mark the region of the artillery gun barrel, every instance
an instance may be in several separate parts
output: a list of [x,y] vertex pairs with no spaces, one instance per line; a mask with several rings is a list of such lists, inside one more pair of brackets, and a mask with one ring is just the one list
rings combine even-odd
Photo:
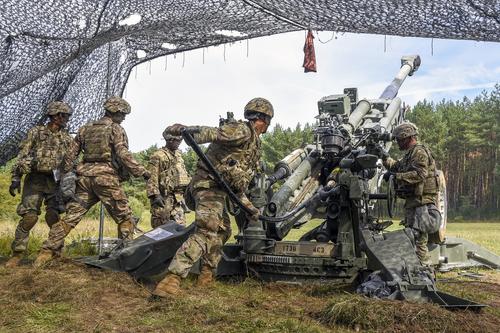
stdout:
[[[419,67],[421,63],[421,58],[417,55],[413,55],[411,56],[403,56],[401,59],[401,68],[391,83],[388,85],[378,99],[394,99],[407,76],[411,76]],[[359,127],[362,122],[364,117],[371,111],[371,104],[369,100],[364,99],[359,101],[356,107],[352,112],[349,118],[348,122],[350,126],[344,126],[351,134]],[[391,117],[392,122],[393,117]]]
[[303,160],[293,173],[288,179],[273,196],[270,201],[268,205],[268,211],[272,216],[276,216],[277,213],[280,212],[283,206],[289,199],[293,194],[296,189],[300,186],[304,179],[310,175],[312,168],[318,161],[317,157],[309,156]]
[[393,122],[395,117],[398,113],[400,109],[401,104],[401,100],[398,96],[391,101],[385,112],[387,114],[381,119],[380,120],[379,125],[386,130],[389,131],[391,130],[390,126],[391,126]]
[[296,149],[291,153],[281,160],[275,165],[274,172],[268,179],[272,184],[281,179],[289,177],[298,167],[300,164],[307,156],[305,149]]
[[416,71],[417,71],[421,63],[421,58],[417,55],[410,56],[403,56],[401,59],[401,67],[398,73],[391,83],[385,89],[379,98],[384,99],[392,99],[396,97],[398,93],[399,89],[407,76],[411,76]]
[[[384,112],[377,110],[371,110],[372,114],[368,115],[368,117],[364,118],[363,125],[364,128],[370,128],[375,126],[379,126],[389,132],[392,128],[392,125],[397,114],[399,113],[401,105],[401,100],[398,96],[391,101],[387,107]],[[374,100],[373,103],[380,100]],[[369,117],[373,114],[374,117]]]

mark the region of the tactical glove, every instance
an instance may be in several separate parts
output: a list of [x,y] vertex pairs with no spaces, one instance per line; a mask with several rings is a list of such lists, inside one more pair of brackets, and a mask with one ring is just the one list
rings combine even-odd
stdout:
[[396,174],[396,173],[389,171],[387,171],[383,176],[384,181],[388,182],[391,176],[394,176],[395,178]]
[[146,182],[147,181],[151,178],[151,173],[149,171],[145,171],[142,176]]
[[12,197],[16,196],[15,190],[17,189],[17,192],[20,193],[21,193],[21,181],[17,179],[13,179],[9,188],[9,192]]
[[163,198],[159,195],[158,194],[153,197],[150,198],[151,206],[154,207],[162,207],[162,209],[165,205]]
[[181,134],[181,130],[185,128],[186,128],[186,126],[181,124],[176,123],[176,124],[169,126],[166,128],[165,133],[176,136],[180,136]]

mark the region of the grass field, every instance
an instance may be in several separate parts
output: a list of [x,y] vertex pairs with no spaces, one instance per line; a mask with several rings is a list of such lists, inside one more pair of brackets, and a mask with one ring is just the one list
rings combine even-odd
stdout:
[[[474,269],[483,275],[479,280],[460,276],[458,271],[438,275],[438,286],[440,290],[490,305],[479,314],[466,311],[449,311],[434,305],[369,299],[352,293],[350,287],[340,288],[329,285],[287,285],[275,283],[263,283],[250,279],[240,283],[217,282],[213,287],[196,288],[192,277],[183,282],[184,293],[179,298],[155,300],[150,297],[150,291],[154,286],[154,280],[136,282],[126,274],[103,271],[82,266],[68,259],[62,259],[43,269],[32,269],[28,264],[9,270],[0,265],[0,332],[359,332],[497,332],[500,325],[500,273]],[[448,223],[448,234],[469,239],[482,245],[500,255],[500,221],[495,223],[474,222]],[[16,221],[0,221],[0,256],[8,255]],[[70,235],[68,242],[97,235],[98,221],[85,219]],[[42,222],[34,230],[30,245],[30,253],[32,258],[49,230]],[[112,221],[106,221],[105,235],[115,237],[116,227]],[[139,227],[147,232],[149,221],[146,213]],[[295,230],[288,236],[296,240],[302,232]]]

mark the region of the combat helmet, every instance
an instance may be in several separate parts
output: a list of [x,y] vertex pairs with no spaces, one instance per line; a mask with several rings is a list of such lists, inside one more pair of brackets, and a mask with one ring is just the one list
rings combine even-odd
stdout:
[[162,134],[164,139],[167,141],[174,140],[182,141],[181,140],[183,139],[182,136],[178,136],[174,135],[168,133],[167,129],[165,129]]
[[119,113],[128,114],[131,112],[131,108],[129,103],[125,100],[121,98],[116,96],[112,96],[105,101],[104,106],[105,110],[112,113]]
[[397,139],[405,139],[405,138],[418,135],[418,128],[414,124],[409,122],[405,122],[397,126],[393,129],[392,135]]
[[274,114],[274,110],[272,104],[265,98],[258,97],[250,100],[246,105],[244,109],[244,117],[247,119],[255,119],[258,113],[265,115],[269,120],[273,118]]
[[46,114],[50,116],[54,116],[60,113],[71,115],[73,111],[72,110],[69,105],[64,102],[60,101],[52,101],[54,102],[50,102],[47,106],[47,110]]

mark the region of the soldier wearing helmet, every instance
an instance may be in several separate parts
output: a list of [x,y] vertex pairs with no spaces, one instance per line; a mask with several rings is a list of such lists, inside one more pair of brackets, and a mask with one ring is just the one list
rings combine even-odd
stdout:
[[[188,197],[187,203],[192,202],[196,213],[195,218],[196,230],[180,248],[168,267],[168,274],[157,286],[153,293],[158,296],[177,295],[180,291],[180,281],[187,276],[193,265],[200,259],[201,263],[201,272],[198,278],[197,286],[202,286],[213,282],[213,271],[216,267],[221,257],[221,248],[231,235],[231,229],[229,216],[225,208],[227,193],[216,183],[203,163],[200,160],[187,192]],[[247,219],[254,221],[258,218],[259,210],[253,206],[244,193],[258,167],[261,156],[261,146],[260,135],[266,132],[274,113],[272,105],[268,100],[259,97],[249,101],[244,108],[244,116],[249,121],[230,121],[217,128],[200,126],[198,132],[192,135],[197,143],[210,143],[207,150],[206,155],[231,188],[241,199],[253,213]],[[175,124],[166,129],[167,134],[179,135],[183,125]]]
[[63,180],[73,172],[75,163],[79,154],[83,153],[82,160],[76,167],[76,172],[78,179],[75,192],[70,195],[65,217],[53,226],[34,264],[35,268],[42,265],[60,252],[64,244],[64,239],[69,233],[81,220],[84,215],[92,206],[101,201],[118,226],[118,236],[123,239],[132,237],[134,228],[134,220],[125,193],[120,184],[121,181],[128,179],[130,175],[149,179],[149,172],[136,161],[128,149],[128,140],[124,129],[119,125],[130,112],[130,106],[127,101],[119,97],[111,97],[104,102],[105,115],[100,119],[86,124],[80,128],[72,146],[65,157],[62,164]]
[[64,211],[64,206],[56,197],[56,184],[60,166],[64,156],[71,145],[73,139],[65,129],[72,111],[68,104],[61,101],[53,101],[47,105],[46,114],[50,120],[46,125],[36,126],[29,130],[26,138],[21,144],[17,161],[12,170],[12,181],[8,191],[14,196],[21,191],[21,179],[25,174],[21,201],[17,208],[17,214],[22,217],[15,231],[15,236],[12,245],[13,257],[6,263],[6,267],[13,267],[17,265],[27,247],[30,231],[36,223],[41,212],[41,206],[43,201],[46,207],[45,220],[50,228],[59,220],[59,214]]
[[147,182],[146,190],[151,204],[151,226],[155,228],[171,220],[185,226],[186,224],[184,209],[184,193],[190,181],[190,178],[185,167],[181,152],[178,148],[182,140],[182,136],[175,136],[164,132],[163,136],[167,144],[153,153],[148,163],[148,170],[152,176]]
[[440,187],[438,174],[434,157],[429,148],[417,142],[418,129],[414,124],[407,122],[399,125],[395,127],[392,134],[396,140],[400,150],[405,151],[405,155],[399,160],[395,160],[386,155],[382,157],[384,166],[388,170],[384,177],[387,181],[391,176],[395,180],[396,194],[405,200],[405,217],[403,223],[406,227],[411,229],[415,237],[416,253],[422,264],[426,265],[430,264],[430,260],[427,247],[429,233],[433,233],[438,231],[441,223],[441,214],[436,206],[438,192]]

